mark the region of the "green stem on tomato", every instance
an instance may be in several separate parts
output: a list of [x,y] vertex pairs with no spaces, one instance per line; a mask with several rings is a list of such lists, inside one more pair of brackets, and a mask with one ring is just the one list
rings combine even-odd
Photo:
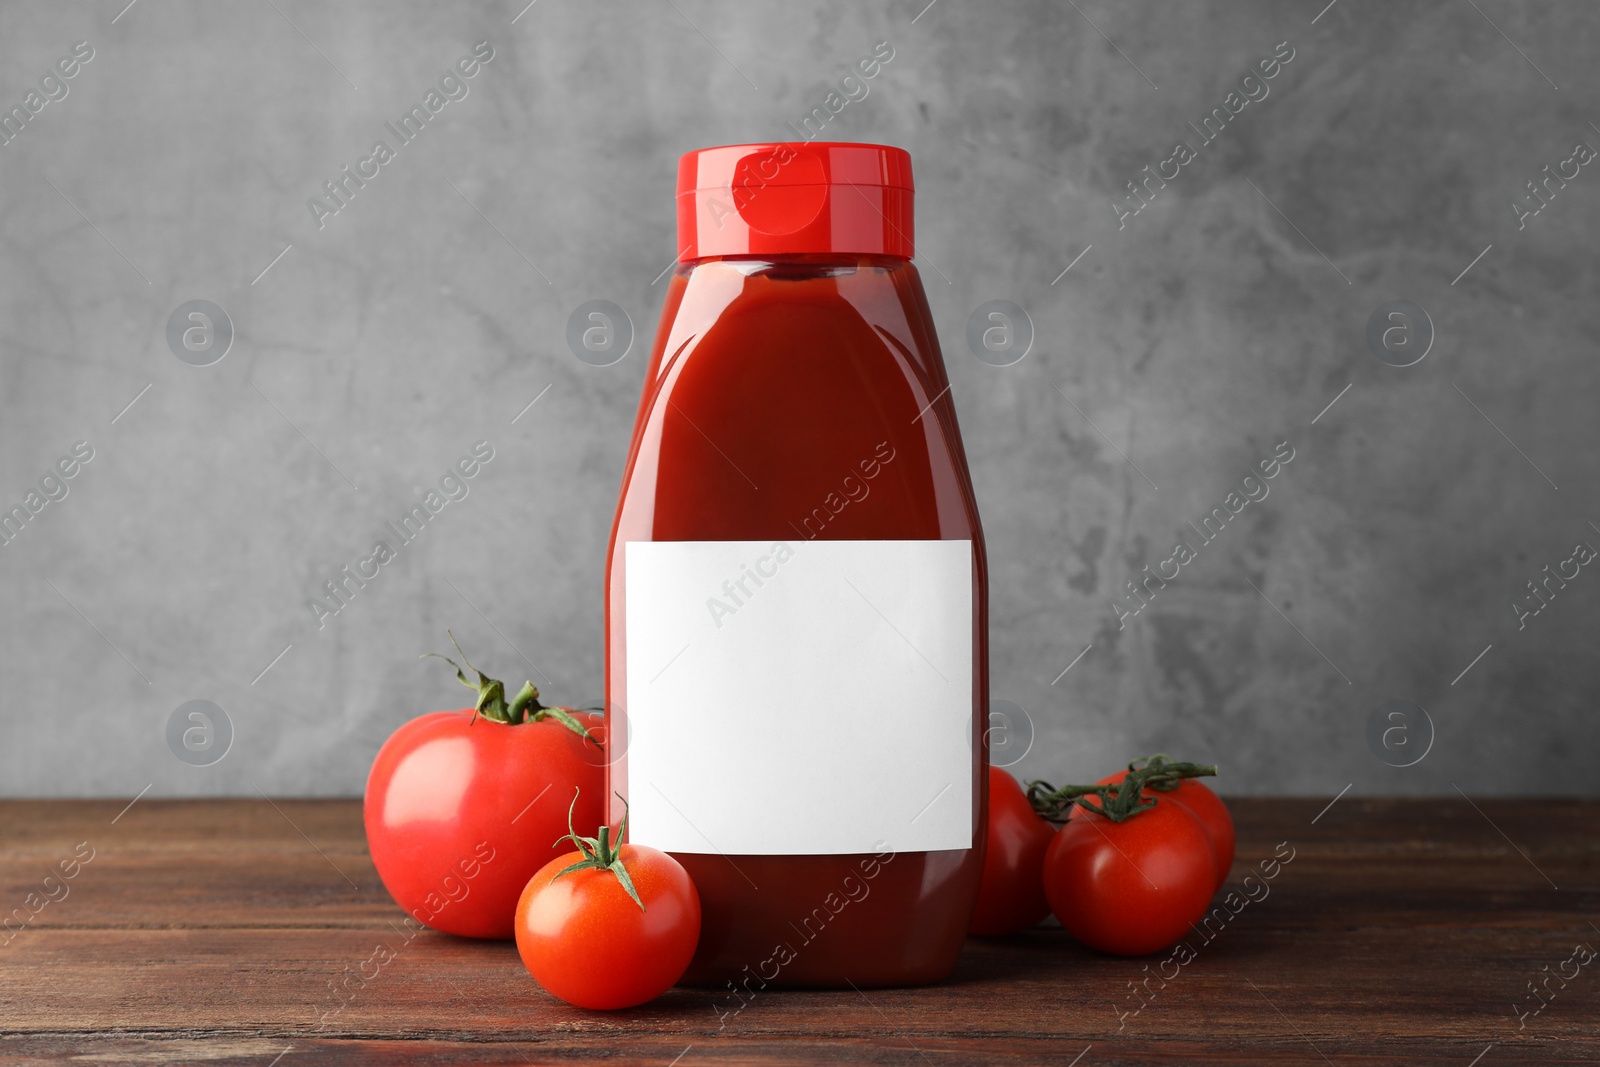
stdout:
[[[1064,822],[1074,806],[1119,823],[1155,805],[1155,798],[1145,795],[1147,790],[1168,791],[1176,789],[1181,779],[1217,775],[1217,766],[1173,761],[1162,753],[1148,758],[1129,762],[1127,775],[1121,782],[1104,785],[1069,785],[1057,787],[1043,780],[1027,782],[1027,795],[1030,803],[1040,816],[1054,822]],[[1097,797],[1098,803],[1090,803],[1089,796]]]
[[547,706],[540,703],[538,690],[529,680],[508,703],[504,683],[488,676],[470,663],[451,632],[447,629],[447,634],[465,666],[479,677],[476,683],[469,681],[461,665],[454,660],[437,653],[424,653],[420,658],[434,657],[443,659],[453,667],[460,683],[478,693],[474,708],[474,721],[480,715],[489,720],[509,725],[516,725],[553,719],[598,747],[599,743],[588,729],[573,716],[572,709],[559,706]]
[[[583,859],[565,868],[552,876],[552,882],[566,875],[580,870],[591,869],[608,871],[614,875],[627,893],[643,911],[647,910],[635,888],[621,856],[621,844],[612,845],[609,824],[601,824],[595,838],[586,838],[577,834],[571,822],[578,796],[577,791],[569,808],[569,833],[555,842],[571,840],[583,855]],[[627,801],[619,793],[617,798],[623,801],[625,814],[616,836],[619,843],[625,835],[627,826]]]
[[1145,788],[1166,792],[1176,790],[1183,778],[1217,774],[1217,768],[1213,765],[1201,765],[1193,763],[1172,761],[1167,755],[1158,753],[1149,757],[1131,761],[1128,765],[1129,772],[1146,771]]

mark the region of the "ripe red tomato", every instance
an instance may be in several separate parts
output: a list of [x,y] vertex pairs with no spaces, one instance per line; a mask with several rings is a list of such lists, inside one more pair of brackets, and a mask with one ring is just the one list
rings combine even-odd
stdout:
[[[406,912],[430,927],[452,934],[482,938],[511,938],[517,900],[530,875],[566,847],[556,842],[566,828],[565,802],[578,795],[578,816],[597,823],[602,816],[603,769],[579,736],[555,720],[511,725],[473,715],[473,709],[424,715],[403,725],[382,745],[368,777],[364,809],[366,833],[373,862],[387,891]],[[598,726],[598,716],[577,716]]]
[[1117,823],[1102,815],[1078,811],[1058,833],[1046,853],[1043,884],[1053,912],[1069,932],[1094,949],[1118,955],[1143,955],[1171,946],[1205,913],[1216,887],[1216,857],[1206,828],[1188,808],[1157,792],[1154,805]]
[[[606,842],[608,828],[602,826],[600,839],[586,839],[587,848],[564,855],[543,866],[529,881],[517,905],[515,926],[518,951],[529,972],[546,991],[579,1007],[602,1010],[630,1007],[649,1001],[669,989],[683,975],[698,945],[702,911],[697,890],[684,868],[670,856],[650,847],[625,844],[613,853]],[[614,870],[620,862],[638,899]]]
[[980,889],[968,932],[973,935],[988,936],[1017,933],[1035,925],[1051,911],[1043,886],[1044,855],[1056,833],[1052,825],[1036,814],[1019,782],[1005,770],[991,765],[987,848]]
[[[458,679],[481,692],[477,708],[427,714],[403,724],[382,746],[368,775],[363,818],[372,860],[387,891],[407,913],[428,926],[458,936],[510,939],[519,895],[533,873],[567,847],[558,840],[567,831],[568,804],[577,796],[576,816],[594,826],[603,816],[604,764],[600,716],[541,706],[531,684],[508,703],[501,683],[479,674],[480,684],[469,683],[457,667]],[[593,740],[582,737],[563,718],[591,731]]]
[[[1186,778],[1178,781],[1176,789],[1168,790],[1146,787],[1145,795],[1171,799],[1188,808],[1199,820],[1206,829],[1216,854],[1218,871],[1215,889],[1224,884],[1231,868],[1236,849],[1235,827],[1223,801],[1211,789],[1195,778]],[[1130,773],[1125,769],[1101,778],[1096,784],[1118,784]],[[1071,811],[1074,816],[1081,813],[1081,809],[1075,808]]]

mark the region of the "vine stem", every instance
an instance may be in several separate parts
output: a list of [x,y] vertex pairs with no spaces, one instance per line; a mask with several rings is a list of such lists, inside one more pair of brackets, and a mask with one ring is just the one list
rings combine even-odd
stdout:
[[[1102,785],[1068,785],[1057,787],[1046,781],[1034,780],[1027,783],[1027,794],[1030,804],[1041,817],[1053,822],[1065,822],[1074,806],[1116,822],[1122,822],[1156,805],[1156,798],[1146,795],[1146,791],[1168,792],[1176,789],[1183,779],[1217,775],[1217,766],[1173,761],[1162,753],[1147,758],[1129,762],[1127,775],[1121,782]],[[1092,795],[1098,803],[1088,800]]]

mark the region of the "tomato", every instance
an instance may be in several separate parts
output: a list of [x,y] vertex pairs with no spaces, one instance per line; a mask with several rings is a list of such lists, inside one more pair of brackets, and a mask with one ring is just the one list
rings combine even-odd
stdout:
[[[1230,872],[1236,849],[1235,829],[1230,815],[1223,801],[1211,789],[1195,778],[1185,778],[1178,781],[1176,789],[1170,791],[1146,786],[1145,795],[1171,799],[1188,808],[1206,828],[1216,854],[1218,871],[1215,889],[1221,887]],[[1130,773],[1125,769],[1100,779],[1096,784],[1102,785],[1119,783]],[[1073,808],[1072,815],[1081,814],[1081,809]]]
[[517,901],[531,874],[567,849],[558,839],[567,831],[567,804],[577,796],[577,817],[593,825],[602,818],[604,759],[596,739],[587,739],[569,722],[599,738],[601,717],[567,709],[543,708],[530,684],[508,705],[500,682],[480,676],[478,707],[426,714],[404,724],[381,746],[367,779],[363,818],[371,857],[385,888],[405,912],[434,929],[466,937],[510,939]]
[[527,969],[545,990],[576,1006],[598,1010],[626,1008],[647,1002],[669,989],[685,972],[698,944],[702,910],[697,890],[685,869],[672,857],[651,847],[626,844],[614,850],[609,843],[609,827],[601,826],[598,839],[573,838],[580,848],[549,862],[529,880],[516,909],[515,926],[518,951]]
[[1189,808],[1156,791],[1154,805],[1119,821],[1079,810],[1056,835],[1045,855],[1044,887],[1053,912],[1068,931],[1092,948],[1117,955],[1144,955],[1174,944],[1206,912],[1217,884],[1216,857],[1206,828]]
[[1050,913],[1050,906],[1043,889],[1043,869],[1045,853],[1055,835],[1055,829],[1035,812],[1020,784],[1007,770],[990,765],[989,772],[990,784],[987,846],[980,889],[968,933],[981,936],[1012,934],[1031,928]]

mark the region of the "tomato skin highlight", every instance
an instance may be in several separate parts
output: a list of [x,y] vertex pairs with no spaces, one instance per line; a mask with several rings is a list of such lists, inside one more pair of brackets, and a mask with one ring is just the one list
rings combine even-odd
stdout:
[[[1226,881],[1234,859],[1236,850],[1236,836],[1233,822],[1225,804],[1218,795],[1198,779],[1186,778],[1178,781],[1176,790],[1146,789],[1145,795],[1171,799],[1188,808],[1199,820],[1206,829],[1216,855],[1218,872],[1215,888],[1220,888]],[[1129,772],[1125,769],[1101,778],[1096,785],[1117,784],[1123,781]],[[1075,818],[1082,811],[1075,808],[1072,813]]]
[[968,934],[979,936],[995,936],[1017,933],[1030,928],[1050,914],[1050,905],[1044,891],[1043,876],[1045,854],[1056,833],[1053,826],[1035,813],[1020,783],[1005,769],[991,765],[987,844],[983,874]]
[[675,859],[653,848],[624,844],[619,853],[645,909],[641,910],[612,872],[602,869],[583,869],[555,878],[560,871],[585,858],[576,850],[550,861],[529,880],[515,910],[516,946],[525,965],[542,988],[565,1001],[592,1010],[611,1010],[643,1004],[671,988],[684,973],[697,947],[701,923],[700,897],[686,870]]
[[1186,807],[1157,792],[1155,805],[1120,822],[1079,810],[1058,833],[1046,853],[1043,882],[1052,910],[1064,927],[1086,945],[1109,954],[1134,956],[1152,953],[1174,944],[1205,914],[1217,885],[1216,858],[1206,826]]
[[[596,826],[602,818],[604,759],[600,749],[554,719],[511,725],[476,716],[471,708],[423,715],[400,726],[379,750],[368,777],[364,803],[364,820],[370,853],[385,888],[407,914],[434,929],[463,937],[511,939],[518,899],[531,874],[566,849],[568,805],[577,794],[576,821]],[[575,718],[600,738],[601,717],[577,712]]]

